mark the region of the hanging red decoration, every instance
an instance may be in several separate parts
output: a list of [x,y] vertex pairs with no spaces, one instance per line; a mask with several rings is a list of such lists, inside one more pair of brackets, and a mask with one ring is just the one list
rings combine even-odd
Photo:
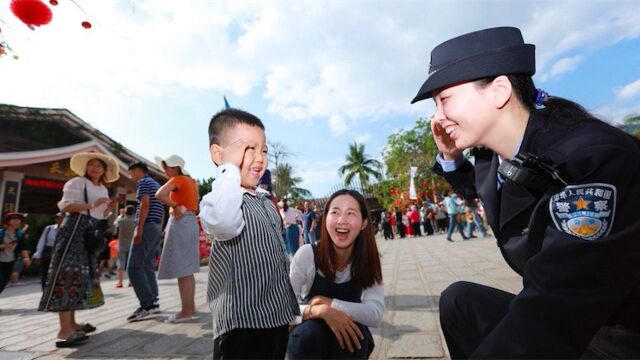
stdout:
[[83,28],[88,29],[90,29],[92,27],[91,23],[87,21],[83,21],[81,24]]
[[56,0],[51,0],[49,1],[52,6],[56,6],[58,5],[58,1]]
[[12,0],[10,7],[13,14],[17,17],[30,28],[34,30],[34,26],[39,26],[49,24],[52,18],[52,13],[50,9],[46,4],[39,0]]

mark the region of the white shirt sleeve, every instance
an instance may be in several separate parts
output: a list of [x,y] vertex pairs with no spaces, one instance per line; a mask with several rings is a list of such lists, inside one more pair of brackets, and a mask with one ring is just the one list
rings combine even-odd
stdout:
[[465,159],[463,155],[461,155],[457,158],[454,160],[445,160],[443,157],[442,153],[438,153],[436,156],[436,160],[441,166],[444,172],[452,172],[456,170],[462,166],[464,162]]
[[76,177],[69,180],[64,184],[63,189],[63,196],[61,200],[57,204],[60,210],[71,204],[81,203],[85,203],[84,196],[84,179],[80,177]]
[[44,229],[38,241],[36,251],[33,255],[34,260],[35,259],[40,258],[44,249],[46,241],[46,237],[51,230],[50,227],[53,225],[49,225],[44,228]]
[[[300,300],[309,293],[315,277],[315,265],[312,245],[306,244],[299,248],[292,260],[290,267],[290,281],[294,292],[297,298]],[[303,314],[307,306],[306,304],[304,305],[300,305],[300,313]],[[298,324],[302,321],[301,316],[297,316],[295,323]]]
[[369,327],[379,327],[382,323],[385,309],[384,298],[384,286],[381,284],[376,284],[363,290],[361,303],[348,302],[337,299],[332,300],[332,307],[342,311],[350,315],[354,321]]
[[244,192],[240,185],[240,171],[238,167],[232,164],[222,164],[218,169],[216,177],[212,184],[212,188],[211,192],[204,196],[200,204],[200,217],[204,230],[215,240],[221,241],[233,239],[241,233],[244,228],[245,224],[242,214],[241,206]]

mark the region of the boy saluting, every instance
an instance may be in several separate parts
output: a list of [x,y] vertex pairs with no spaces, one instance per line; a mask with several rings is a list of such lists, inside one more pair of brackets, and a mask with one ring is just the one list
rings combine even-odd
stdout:
[[214,115],[209,124],[210,152],[213,162],[218,166],[216,178],[212,185],[212,191],[202,199],[200,216],[202,224],[213,240],[209,264],[207,299],[213,315],[214,359],[241,358],[284,358],[287,346],[289,324],[300,311],[288,278],[289,265],[285,252],[280,218],[268,196],[267,192],[256,186],[268,166],[266,137],[263,124],[255,115],[236,109],[226,109]]

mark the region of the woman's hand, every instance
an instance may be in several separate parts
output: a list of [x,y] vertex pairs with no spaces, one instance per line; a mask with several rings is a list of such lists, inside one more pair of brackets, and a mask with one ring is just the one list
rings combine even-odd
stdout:
[[449,135],[441,125],[439,121],[434,118],[431,121],[431,126],[433,137],[439,150],[442,154],[445,160],[454,160],[458,158],[462,152],[462,150],[457,148],[455,144],[455,141],[451,139]]
[[186,211],[186,209],[183,205],[179,205],[174,207],[173,206],[173,210],[172,214],[175,219],[178,220],[182,217],[184,212]]
[[108,204],[107,205],[111,203],[111,200],[107,197],[102,197],[98,199],[91,205],[94,207],[98,207],[104,204]]
[[344,351],[345,345],[349,352],[353,352],[357,349],[361,349],[361,341],[364,337],[358,325],[353,321],[349,315],[339,310],[333,308],[329,305],[323,303],[311,306],[311,318],[319,318],[325,321],[336,337],[340,346]]

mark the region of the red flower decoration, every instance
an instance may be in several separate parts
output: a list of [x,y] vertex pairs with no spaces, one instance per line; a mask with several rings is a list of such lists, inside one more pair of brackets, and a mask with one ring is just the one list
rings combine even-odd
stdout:
[[83,21],[81,24],[83,28],[88,29],[90,29],[92,27],[91,23],[87,21]]
[[58,5],[58,1],[56,0],[51,0],[49,1],[52,6],[56,6]]
[[24,23],[32,29],[35,26],[39,26],[49,24],[52,18],[52,13],[48,6],[39,0],[12,0],[10,7],[13,14],[17,17]]

